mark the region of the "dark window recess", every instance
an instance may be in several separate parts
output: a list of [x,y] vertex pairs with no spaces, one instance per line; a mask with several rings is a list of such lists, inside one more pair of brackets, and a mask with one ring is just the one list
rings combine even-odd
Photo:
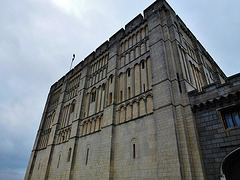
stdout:
[[238,127],[240,126],[240,108],[239,106],[237,107],[233,107],[222,110],[220,110],[221,112],[221,114],[225,128],[227,129],[231,128]]
[[88,161],[89,152],[89,148],[87,149],[86,160],[85,165],[87,165]]
[[145,67],[145,65],[143,61],[141,64],[142,65],[142,69],[146,68]]
[[128,77],[130,77],[130,69],[127,70]]
[[137,158],[136,157],[136,147],[134,143],[133,145],[133,159]]
[[95,88],[92,92],[91,97],[91,102],[95,102],[96,96],[96,91]]

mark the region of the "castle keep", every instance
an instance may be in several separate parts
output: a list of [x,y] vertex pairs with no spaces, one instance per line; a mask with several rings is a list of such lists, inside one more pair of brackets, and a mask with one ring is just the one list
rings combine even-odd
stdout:
[[115,179],[164,179],[184,180],[199,179],[216,179],[228,177],[240,177],[235,167],[239,167],[240,161],[233,160],[240,157],[238,148],[240,144],[239,100],[240,74],[227,78],[208,53],[165,0],[157,0],[140,14],[117,32],[58,81],[51,86],[24,180],[64,179],[94,179],[98,180]]

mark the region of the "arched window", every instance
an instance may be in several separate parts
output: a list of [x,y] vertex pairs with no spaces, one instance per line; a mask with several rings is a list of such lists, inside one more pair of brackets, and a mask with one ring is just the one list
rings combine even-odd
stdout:
[[131,36],[128,40],[128,43],[129,47],[132,47],[132,41]]
[[93,88],[91,94],[91,102],[95,102],[96,96],[96,88]]
[[113,100],[113,93],[112,93],[114,88],[113,83],[113,75],[110,75],[108,82],[108,98],[107,96],[108,104],[107,102],[108,105],[112,104]]
[[88,161],[89,152],[89,148],[87,148],[86,158],[85,165],[87,165]]
[[148,35],[148,27],[146,25],[145,29],[145,33],[147,37]]
[[125,52],[124,51],[124,43],[122,43],[121,46],[121,53]]
[[150,47],[149,49],[149,40],[147,40],[146,43],[146,51],[149,51]]
[[144,99],[142,99],[139,101],[140,109],[139,107],[140,111],[140,116],[142,116],[146,114],[145,103]]
[[122,56],[120,62],[120,67],[123,67],[124,65],[124,56]]
[[109,104],[112,104],[112,91],[109,95]]
[[105,64],[107,64],[108,58],[108,54],[107,54],[104,59],[105,59]]
[[138,51],[140,51],[138,45],[135,50],[135,54],[136,58],[140,56],[140,52]]
[[71,155],[72,149],[73,148],[69,148],[68,155],[67,162],[70,162]]
[[145,53],[145,43],[142,43],[141,46],[141,55]]
[[91,129],[91,123],[92,122],[88,121],[87,126],[87,134],[89,134]]
[[122,102],[123,100],[123,92],[124,84],[124,80],[123,77],[124,79],[123,74],[122,72],[119,76],[119,102]]
[[126,121],[130,120],[131,118],[131,107],[129,103],[126,107]]
[[131,89],[132,88],[128,87],[127,96],[128,99],[131,98]]
[[126,39],[125,44],[125,50],[129,49],[128,48],[128,41]]
[[140,89],[140,84],[141,86],[140,82],[141,84],[140,79],[140,73],[139,64],[136,64],[134,67],[134,74],[135,72],[134,77],[135,78],[134,81],[135,95],[137,95],[141,92]]
[[137,44],[136,43],[136,35],[133,35],[133,45]]
[[124,107],[121,107],[119,117],[119,123],[125,122],[125,111]]
[[76,100],[73,100],[71,106],[71,113],[74,112],[75,108]]
[[102,87],[102,91],[101,100],[100,111],[102,111],[105,104],[105,84],[103,84]]
[[92,119],[91,128],[91,133],[94,132],[95,125],[95,121],[93,120]]
[[140,40],[140,33],[138,31],[137,36],[137,42],[141,41]]
[[83,135],[87,134],[86,133],[87,128],[87,124],[88,123],[84,122],[83,129]]
[[138,117],[138,106],[137,102],[134,102],[132,108],[133,106],[133,119]]
[[110,76],[110,83],[114,82],[113,81],[113,76]]
[[120,91],[119,98],[119,102],[122,102],[123,100],[123,91]]
[[130,53],[130,61],[133,61],[134,59],[134,53],[133,49]]
[[136,159],[136,140],[134,137],[131,142],[132,144],[132,155],[133,159]]
[[143,60],[141,63],[141,68],[144,69],[145,68],[145,64]]
[[151,89],[152,87],[152,76],[151,65],[151,61],[149,57],[147,59],[147,74],[148,84],[148,88]]
[[85,100],[84,113],[84,117],[87,117],[88,115],[88,108],[89,98],[89,94],[87,94]]
[[134,142],[133,147],[133,159],[137,158],[136,157],[136,144]]
[[149,95],[147,98],[147,114],[154,112],[153,111],[153,106],[152,97]]
[[141,29],[141,34],[143,40],[145,37],[145,33],[144,29]]
[[130,77],[131,73],[130,69],[127,69],[127,76]]
[[125,61],[126,59],[125,64],[127,64],[129,63],[129,54],[127,52],[126,57]]

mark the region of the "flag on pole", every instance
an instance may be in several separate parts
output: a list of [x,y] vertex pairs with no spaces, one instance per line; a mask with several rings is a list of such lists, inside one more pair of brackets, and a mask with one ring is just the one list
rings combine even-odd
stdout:
[[73,54],[72,61],[71,60],[70,71],[72,67],[72,64],[75,58],[75,54]]
[[73,54],[72,61],[75,59],[75,54]]

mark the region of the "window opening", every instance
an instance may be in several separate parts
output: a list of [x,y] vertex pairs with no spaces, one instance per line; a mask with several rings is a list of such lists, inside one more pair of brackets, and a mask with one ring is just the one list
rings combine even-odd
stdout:
[[122,102],[123,96],[123,92],[121,90],[120,92],[120,102]]
[[133,145],[133,159],[137,158],[136,157],[136,147],[134,143]]
[[57,169],[59,167],[61,155],[59,155],[57,166]]
[[128,98],[130,98],[130,95],[131,91],[129,90],[131,90],[129,86],[128,88]]
[[130,69],[127,70],[128,77],[130,77]]
[[142,69],[146,68],[145,67],[145,65],[143,61],[141,64],[142,65]]
[[75,108],[76,101],[75,100],[72,102],[71,109],[71,113],[74,112]]
[[85,165],[87,165],[88,161],[89,151],[89,147],[87,150],[86,160]]
[[96,96],[96,91],[93,91],[92,94],[91,102],[95,102]]
[[39,171],[41,164],[41,163],[39,162],[38,169]]
[[221,112],[221,115],[226,129],[230,128],[239,127],[240,125],[240,107],[238,106],[239,107],[234,107],[230,109],[226,109]]
[[109,104],[113,103],[112,102],[112,93],[110,93],[109,96]]
[[69,149],[67,162],[70,162],[71,154],[72,149],[70,147]]

